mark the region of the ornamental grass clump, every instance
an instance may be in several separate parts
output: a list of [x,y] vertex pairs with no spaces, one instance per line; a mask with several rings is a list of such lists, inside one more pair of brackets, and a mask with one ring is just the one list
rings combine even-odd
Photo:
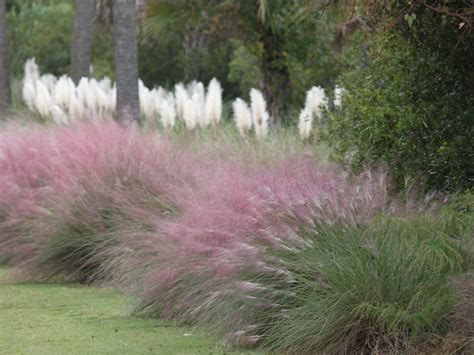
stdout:
[[[193,179],[191,170],[198,161],[197,157],[191,158],[171,145],[169,141],[160,141],[131,130],[126,131],[113,124],[110,128],[102,126],[97,130],[84,127],[80,130],[82,138],[86,138],[92,152],[83,157],[81,151],[76,158],[80,160],[85,157],[83,165],[74,182],[65,194],[53,197],[47,224],[53,226],[53,230],[42,240],[38,257],[33,260],[30,268],[39,278],[46,279],[56,278],[86,282],[107,279],[109,275],[107,267],[117,256],[110,252],[118,247],[122,241],[130,235],[141,237],[152,231],[156,231],[164,220],[175,217],[179,212],[178,202],[181,195],[186,192]],[[63,143],[77,138],[67,130]],[[77,149],[87,149],[83,141]]]
[[39,129],[30,134],[12,129],[11,139],[3,140],[0,179],[2,199],[2,212],[0,249],[3,259],[9,259],[12,265],[21,267],[29,277],[38,280],[70,280],[88,282],[108,276],[100,273],[99,267],[106,259],[105,251],[120,242],[122,237],[128,233],[140,234],[154,229],[163,219],[170,218],[179,212],[178,202],[180,197],[192,183],[192,171],[194,164],[199,164],[199,159],[183,150],[177,149],[168,141],[145,135],[132,128],[124,130],[111,121],[91,123],[53,130]]
[[236,161],[213,162],[211,172],[202,172],[200,179],[206,182],[183,202],[183,213],[174,220],[165,223],[158,234],[151,233],[144,246],[132,248],[129,276],[122,279],[123,285],[139,298],[135,312],[140,314],[177,320],[185,324],[203,327],[235,344],[293,353],[349,353],[369,351],[405,351],[435,339],[434,334],[442,336],[451,330],[449,317],[457,302],[457,293],[450,280],[466,270],[462,239],[443,214],[432,216],[423,212],[414,211],[388,197],[386,177],[379,171],[368,171],[358,177],[352,177],[333,166],[322,167],[307,158],[286,157],[289,159],[263,160],[255,164]]
[[448,317],[457,301],[455,290],[449,282],[450,278],[462,271],[462,259],[459,243],[426,216],[408,217],[390,217],[381,215],[362,228],[342,224],[328,225],[321,222],[311,228],[299,231],[307,241],[306,245],[290,250],[273,250],[274,261],[269,264],[277,268],[285,268],[292,282],[287,283],[257,275],[256,279],[271,290],[267,294],[274,294],[273,301],[281,306],[273,313],[272,326],[262,337],[263,344],[271,349],[285,350],[301,353],[321,352],[329,354],[371,352],[402,352],[416,345],[433,339],[432,334],[444,335],[449,329]]
[[[312,224],[312,217],[334,223],[341,219],[355,225],[366,223],[383,210],[391,208],[390,202],[385,193],[385,177],[379,174],[366,174],[366,180],[353,187],[348,182],[349,177],[338,170],[330,167],[320,167],[309,159],[292,157],[283,160],[249,163],[234,161],[216,162],[212,164],[212,170],[204,172],[199,178],[206,182],[183,202],[183,213],[175,220],[165,224],[157,235],[148,238],[147,250],[135,251],[145,268],[136,265],[130,269],[145,269],[144,275],[134,291],[138,294],[141,301],[137,308],[138,312],[170,318],[193,324],[204,322],[226,336],[231,335],[226,329],[246,320],[231,312],[215,312],[225,306],[228,299],[245,297],[245,293],[238,292],[242,272],[263,269],[269,271],[265,266],[266,248],[271,247],[284,247],[288,245],[305,243],[304,239],[288,225],[290,212],[298,216],[302,222]],[[135,270],[132,276],[123,283],[128,286],[135,277]],[[212,322],[207,321],[212,314],[214,318]],[[250,306],[249,313],[256,313]],[[225,313],[227,318],[218,318]],[[276,273],[281,271],[270,268]]]
[[32,258],[36,250],[34,239],[34,232],[36,220],[48,213],[44,206],[44,202],[54,191],[62,188],[70,179],[69,171],[64,169],[59,158],[60,153],[57,148],[55,141],[50,131],[44,127],[32,125],[26,128],[18,125],[8,125],[0,135],[0,259],[9,264],[16,265]]
[[[133,127],[123,129],[110,120],[53,128],[8,126],[0,135],[0,256],[21,270],[24,277],[41,281],[70,281],[105,283],[118,287],[136,297],[136,314],[170,319],[212,332],[233,344],[259,347],[275,352],[311,354],[432,352],[436,348],[464,351],[473,335],[472,323],[462,317],[461,308],[472,314],[472,273],[474,262],[472,230],[472,201],[468,198],[455,202],[450,209],[434,207],[430,202],[402,203],[388,193],[390,186],[383,171],[373,169],[356,176],[335,165],[286,149],[280,141],[270,149],[255,150],[247,145],[238,149],[211,141],[204,150],[182,140],[172,142],[157,135],[148,135]],[[196,92],[204,91],[195,85]]]

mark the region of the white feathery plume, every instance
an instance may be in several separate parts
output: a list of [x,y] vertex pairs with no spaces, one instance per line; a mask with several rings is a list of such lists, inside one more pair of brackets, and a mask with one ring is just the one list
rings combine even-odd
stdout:
[[99,84],[94,86],[94,90],[96,94],[96,99],[97,111],[99,115],[101,115],[108,111],[109,107],[109,101],[108,96],[106,93]]
[[108,94],[109,92],[112,88],[112,82],[110,78],[108,77],[104,77],[99,81],[99,85],[101,89],[102,89],[105,94]]
[[146,87],[142,92],[141,96],[140,97],[140,101],[141,111],[147,120],[149,121],[153,120],[155,112],[155,104],[153,94]]
[[173,106],[176,106],[176,100],[174,95],[173,92],[168,92],[167,96],[166,97],[166,98],[170,104],[173,104]]
[[196,113],[195,106],[193,100],[188,98],[186,103],[184,107],[183,118],[185,125],[188,130],[193,130],[196,126],[197,123],[196,118]]
[[197,84],[197,82],[198,81],[194,80],[192,81],[186,85],[186,90],[189,97],[192,97],[195,92]]
[[48,117],[50,113],[50,108],[52,104],[52,100],[49,92],[47,88],[44,83],[40,80],[36,81],[36,87],[35,106],[42,117]]
[[194,89],[194,93],[197,93],[204,102],[206,93],[205,91],[205,87],[203,83],[198,81]]
[[268,135],[268,125],[269,115],[266,109],[266,102],[261,91],[253,88],[250,92],[251,104],[252,117],[256,135],[258,140],[261,140]]
[[312,127],[313,115],[306,108],[301,111],[301,112],[299,116],[299,120],[298,127],[299,133],[302,139],[304,140],[308,139],[311,133]]
[[55,122],[55,123],[60,124],[66,124],[68,123],[68,119],[66,114],[64,112],[59,106],[55,104],[55,105],[52,106],[50,112],[51,116]]
[[203,124],[204,126],[210,123],[214,124],[218,124],[220,122],[222,113],[222,89],[219,81],[214,77],[209,84],[205,102],[205,118]]
[[202,82],[198,82],[195,89],[195,95],[198,95],[199,101],[198,118],[198,122],[201,127],[204,127],[207,123],[205,108],[206,94],[205,86]]
[[205,110],[205,97],[200,94],[199,90],[196,90],[192,96],[191,100],[194,106],[196,121],[196,122],[200,127],[204,127],[206,123],[205,116],[206,115]]
[[325,94],[325,90],[318,86],[313,86],[307,93],[305,105],[305,109],[313,116],[315,116],[320,120],[322,112],[322,107],[327,107],[327,98]]
[[191,81],[186,87],[187,92],[189,97],[191,97],[196,93],[202,97],[205,98],[205,88],[203,83],[195,80]]
[[86,77],[82,77],[79,82],[76,90],[77,94],[77,98],[82,108],[81,110],[83,114],[89,109],[88,104],[88,100],[89,82],[87,78]]
[[40,74],[38,65],[37,65],[34,57],[29,59],[25,62],[24,71],[24,82],[29,82],[31,83],[35,81],[40,79]]
[[165,99],[161,101],[160,110],[160,118],[162,125],[165,129],[170,129],[175,125],[176,115],[174,100]]
[[322,108],[325,107],[327,108],[327,98],[324,89],[318,86],[315,86],[308,90],[306,95],[305,106],[300,113],[299,118],[298,128],[300,136],[303,140],[308,139],[311,133],[313,125],[313,121],[315,117],[321,119],[322,112]]
[[233,106],[234,117],[237,128],[239,132],[242,137],[246,137],[250,131],[252,127],[252,114],[249,107],[245,101],[238,97],[233,103],[232,108]]
[[148,90],[144,84],[144,82],[140,79],[138,79],[138,82],[139,96],[141,92],[142,93],[145,89]]
[[140,110],[141,112],[144,116],[146,120],[152,120],[154,115],[155,109],[155,104],[153,101],[153,95],[151,91],[147,88],[141,80],[139,80],[139,92]]
[[258,140],[263,140],[268,134],[268,126],[267,121],[264,121],[264,123],[260,125],[256,125],[255,128],[255,133]]
[[183,84],[179,83],[175,85],[175,102],[176,106],[177,114],[179,118],[184,119],[184,112],[188,99],[188,95],[186,90]]
[[153,116],[159,115],[162,102],[163,101],[166,94],[162,88],[155,88],[150,92],[151,98],[151,102],[153,110]]
[[84,107],[81,103],[79,99],[77,97],[75,93],[72,93],[69,100],[69,121],[75,121],[79,119],[83,118],[84,113],[83,111]]
[[31,112],[35,112],[36,110],[35,102],[36,94],[34,83],[35,82],[24,82],[23,85],[22,90],[22,94],[23,100],[26,104],[28,108]]
[[94,115],[98,115],[100,110],[99,109],[99,99],[97,95],[97,93],[99,85],[96,79],[89,79],[88,82],[88,88],[86,97],[87,105],[88,110]]
[[163,88],[164,87],[159,86],[153,90],[155,93],[155,97],[160,97],[158,98],[163,99],[169,94],[168,91]]
[[57,79],[54,75],[50,74],[45,74],[40,77],[40,81],[45,85],[48,90],[51,96],[53,93],[54,89]]
[[53,97],[54,103],[63,109],[67,109],[69,106],[69,101],[72,93],[70,89],[74,89],[74,86],[71,87],[70,82],[70,78],[65,75],[59,78],[55,85],[53,92]]
[[342,104],[342,96],[344,89],[336,85],[334,89],[334,99],[333,103],[335,108],[341,108]]

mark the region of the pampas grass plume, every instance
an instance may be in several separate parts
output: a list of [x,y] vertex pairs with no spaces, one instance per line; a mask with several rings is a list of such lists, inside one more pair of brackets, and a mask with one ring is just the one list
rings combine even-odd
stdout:
[[268,134],[268,125],[269,115],[266,108],[266,102],[261,91],[253,88],[250,92],[251,104],[252,118],[255,129],[255,132],[258,140],[264,139]]
[[219,82],[215,77],[210,82],[208,87],[208,91],[206,96],[205,109],[205,114],[206,118],[205,125],[208,122],[214,125],[218,124],[220,122],[222,114],[222,90],[221,86]]
[[52,100],[49,92],[46,86],[42,81],[38,80],[37,82],[36,80],[36,87],[35,106],[37,109],[40,115],[45,118],[49,116],[50,112],[50,108],[52,104]]
[[252,127],[252,114],[249,107],[245,101],[238,97],[233,103],[233,107],[234,117],[237,128],[239,132],[242,137],[246,137],[249,133]]
[[34,86],[34,82],[31,82],[27,81],[29,82],[24,82],[22,89],[22,94],[23,100],[26,104],[28,108],[31,112],[35,112],[36,110],[36,104],[35,106],[36,98],[36,91]]
[[301,111],[301,112],[299,116],[299,120],[298,127],[299,133],[302,139],[304,140],[308,139],[311,133],[312,127],[313,116],[306,108]]
[[63,109],[67,109],[69,106],[69,101],[71,96],[74,92],[75,88],[73,82],[70,82],[70,78],[64,75],[60,77],[56,83],[53,91],[53,95],[54,103],[58,106]]
[[333,103],[335,108],[340,108],[342,105],[342,99],[343,89],[337,85],[336,85],[334,89],[334,101]]
[[176,111],[179,118],[184,119],[184,115],[185,107],[187,103],[188,99],[188,95],[186,90],[183,84],[179,83],[175,85],[174,95],[175,97]]
[[24,73],[24,82],[33,82],[40,79],[40,74],[38,65],[37,65],[34,57],[29,59],[25,62]]
[[66,124],[68,123],[68,119],[66,113],[56,104],[51,107],[50,113],[55,123],[60,124]]
[[184,106],[183,117],[186,127],[189,130],[193,130],[196,126],[197,123],[196,118],[196,112],[194,103],[192,99],[188,98],[187,97],[186,103]]
[[162,126],[166,129],[170,129],[174,127],[176,118],[176,113],[174,104],[174,100],[170,100],[168,96],[168,99],[164,99],[161,103],[160,110],[160,118]]

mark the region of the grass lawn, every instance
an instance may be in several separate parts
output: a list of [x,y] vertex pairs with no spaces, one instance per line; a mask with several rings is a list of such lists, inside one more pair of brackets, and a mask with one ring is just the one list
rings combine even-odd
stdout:
[[188,329],[174,326],[165,321],[128,317],[127,312],[130,306],[130,301],[122,295],[113,290],[85,287],[78,285],[17,284],[9,282],[6,268],[0,268],[0,354],[159,354],[242,354],[242,352],[230,351],[208,338],[194,334]]

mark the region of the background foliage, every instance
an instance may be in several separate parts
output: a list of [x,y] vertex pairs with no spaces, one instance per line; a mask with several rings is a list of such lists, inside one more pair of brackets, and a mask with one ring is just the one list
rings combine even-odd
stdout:
[[[366,164],[383,163],[389,167],[399,189],[414,181],[423,182],[423,188],[456,191],[472,188],[474,159],[471,148],[474,92],[474,56],[472,28],[472,8],[467,1],[450,2],[438,0],[428,6],[424,1],[410,2],[400,0],[360,3],[353,9],[352,2],[338,1],[327,7],[318,5],[312,14],[300,21],[306,2],[281,0],[267,4],[265,28],[278,40],[277,55],[271,63],[272,68],[287,67],[286,121],[294,127],[307,90],[314,85],[321,85],[331,97],[336,82],[345,88],[344,109],[329,112],[324,134],[337,157],[348,162],[356,169]],[[215,76],[222,82],[225,98],[230,99],[238,96],[247,99],[250,87],[262,88],[265,76],[262,70],[262,35],[257,2],[184,0],[163,5],[166,1],[150,0],[150,6],[139,22],[139,70],[141,79],[150,87],[160,85],[170,89],[178,82],[196,80],[206,83]],[[56,0],[29,1],[11,0],[8,4],[12,76],[22,78],[25,59],[35,56],[42,72],[60,75],[68,72],[74,12],[73,2]],[[93,73],[95,77],[114,76],[114,55],[111,23],[96,21],[93,48]],[[349,23],[357,23],[360,31],[349,30]]]
[[[472,150],[474,106],[474,50],[472,33],[463,34],[459,18],[446,16],[423,8],[419,8],[389,29],[379,27],[379,31],[369,39],[355,40],[347,51],[345,57],[348,68],[341,77],[341,85],[345,88],[344,109],[331,115],[328,134],[340,157],[349,157],[353,166],[359,168],[365,163],[382,162],[391,168],[398,187],[402,187],[414,179],[423,183],[424,189],[441,189],[456,191],[471,188],[473,181],[473,157]],[[395,7],[384,17],[385,24],[396,20],[395,15],[400,13],[400,7]]]

